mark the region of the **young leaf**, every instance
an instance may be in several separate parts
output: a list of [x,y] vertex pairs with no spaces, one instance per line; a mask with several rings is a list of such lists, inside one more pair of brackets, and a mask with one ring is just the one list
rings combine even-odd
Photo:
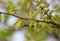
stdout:
[[30,29],[31,28],[34,22],[32,21],[31,20],[29,27],[30,25]]
[[33,13],[32,12],[31,8],[29,14],[30,14],[30,18],[32,18]]
[[4,17],[4,23],[6,23],[8,21],[9,17],[9,15],[5,14]]
[[37,24],[38,23],[34,22],[34,32],[37,28]]
[[36,11],[35,10],[32,16],[34,17],[41,11],[39,10]]
[[17,24],[16,28],[15,29],[17,30],[21,28],[22,24],[22,20],[20,20]]
[[0,23],[2,20],[2,15],[0,13]]
[[10,0],[8,2],[7,1],[5,5],[7,9],[9,14],[15,14],[16,10],[13,5],[12,1]]

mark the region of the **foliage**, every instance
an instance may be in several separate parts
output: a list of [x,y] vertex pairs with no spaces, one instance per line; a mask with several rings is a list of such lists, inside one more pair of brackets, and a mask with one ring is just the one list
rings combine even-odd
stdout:
[[[27,30],[26,35],[26,41],[34,41],[32,40],[37,41],[42,41],[48,37],[48,35],[52,33],[53,30],[56,34],[57,32],[58,37],[60,34],[60,16],[57,14],[52,15],[54,11],[55,12],[57,12],[55,11],[60,12],[59,9],[55,10],[57,9],[50,10],[49,8],[49,4],[45,1],[47,0],[35,0],[37,1],[33,0],[24,0],[18,1],[16,7],[14,7],[13,2],[12,4],[11,0],[10,0],[5,4],[6,10],[7,8],[7,13],[1,13],[4,14],[4,19],[5,17],[4,21],[6,24],[7,19],[8,21],[9,15],[16,17],[17,17],[17,21],[16,19],[15,22],[13,26],[12,27],[12,28],[7,29],[9,30],[5,30],[8,32],[6,32],[2,30],[0,30],[0,37],[5,37],[9,36],[11,34],[16,30],[20,30],[21,28],[26,27],[25,29]],[[40,16],[39,15],[40,19],[41,20],[37,20],[36,16],[39,14]],[[19,16],[14,15],[19,11]],[[0,14],[0,22],[2,20],[2,16]],[[55,3],[54,8],[57,8]],[[58,6],[58,8],[59,8],[59,7]],[[14,29],[14,27],[15,27],[15,28]],[[9,33],[10,32],[12,33]],[[4,35],[5,36],[3,36],[3,35]],[[47,37],[46,38],[46,36],[47,36]]]

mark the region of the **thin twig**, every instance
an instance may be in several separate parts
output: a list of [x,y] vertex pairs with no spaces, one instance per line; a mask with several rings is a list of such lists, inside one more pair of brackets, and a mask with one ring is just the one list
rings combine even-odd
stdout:
[[47,14],[45,14],[49,17],[48,18],[52,20],[52,18]]
[[[58,27],[56,28],[60,28],[60,25],[54,22],[50,22],[39,20],[35,20],[33,21],[40,22],[46,22],[44,23],[53,24],[51,25]],[[5,14],[13,16],[17,18],[26,20],[30,20],[30,18],[23,18],[12,14],[0,12],[0,14]],[[28,25],[23,25],[26,26],[30,26]]]

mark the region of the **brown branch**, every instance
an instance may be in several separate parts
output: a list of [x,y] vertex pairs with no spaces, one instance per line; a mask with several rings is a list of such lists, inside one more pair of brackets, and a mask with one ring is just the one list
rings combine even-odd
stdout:
[[[33,21],[40,22],[44,22],[50,24],[51,24],[55,27],[60,28],[60,25],[54,22],[50,22],[39,20],[35,20]],[[30,18],[24,18],[14,15],[7,13],[0,12],[0,14],[5,14],[13,16],[17,18],[26,20],[30,20]],[[21,26],[24,27],[28,27],[30,25],[23,25],[25,26]],[[32,27],[33,27],[33,26],[32,25]]]
[[[55,26],[53,23],[52,28],[57,28],[55,27],[60,28],[60,25],[55,24]],[[29,27],[29,25],[27,24],[24,25],[20,27]],[[34,27],[34,25],[30,26],[33,27]],[[52,23],[51,22],[51,24],[52,24]]]

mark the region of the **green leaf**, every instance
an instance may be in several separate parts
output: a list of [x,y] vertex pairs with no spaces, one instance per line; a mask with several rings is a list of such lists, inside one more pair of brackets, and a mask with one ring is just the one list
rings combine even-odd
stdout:
[[22,20],[19,20],[15,29],[17,30],[20,29],[23,23],[22,24]]
[[2,15],[0,13],[0,23],[2,20]]
[[16,10],[11,0],[8,1],[8,3],[7,1],[5,5],[7,9],[9,14],[15,14]]
[[32,20],[29,25],[30,29],[34,23]]
[[38,23],[34,22],[34,32],[37,28],[37,24]]
[[32,15],[34,17],[40,12],[40,8],[39,10],[35,11],[34,12]]
[[8,21],[9,17],[9,15],[5,14],[4,17],[4,23],[6,23]]
[[15,30],[14,27],[10,27],[6,30],[5,35],[5,37],[9,37],[13,35],[11,34],[13,34]]
[[4,37],[5,32],[3,31],[5,30],[0,30],[0,37]]

